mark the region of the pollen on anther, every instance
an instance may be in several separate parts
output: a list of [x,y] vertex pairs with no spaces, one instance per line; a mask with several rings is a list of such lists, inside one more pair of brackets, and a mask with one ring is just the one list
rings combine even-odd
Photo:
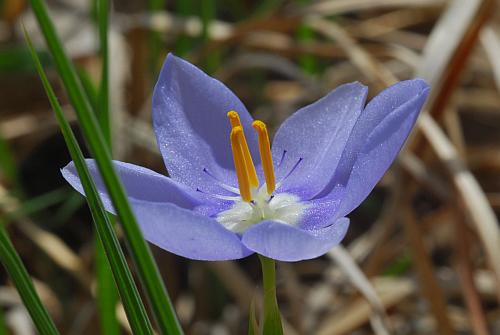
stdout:
[[252,126],[256,130],[258,135],[259,149],[264,175],[266,182],[266,186],[268,194],[271,195],[274,191],[276,187],[276,183],[273,162],[270,147],[270,143],[268,133],[265,124],[261,121],[258,120],[253,122]]

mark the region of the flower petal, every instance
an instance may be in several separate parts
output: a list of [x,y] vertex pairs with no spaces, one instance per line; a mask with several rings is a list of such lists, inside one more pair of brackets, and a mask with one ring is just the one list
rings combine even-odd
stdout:
[[217,261],[243,258],[253,253],[243,245],[239,237],[225,228],[214,219],[195,213],[172,204],[131,201],[132,205],[145,239],[159,247],[178,255],[195,260]]
[[[165,176],[143,167],[119,161],[112,161],[115,169],[124,187],[129,199],[152,202],[171,202],[182,208],[193,209],[203,203],[200,192],[195,192]],[[106,188],[96,165],[96,162],[92,159],[87,159],[86,163],[90,173],[95,181],[97,189],[102,199],[107,210],[114,213],[114,209],[108,196]],[[79,192],[84,194],[83,187],[73,162],[70,162],[67,166],[62,169],[62,175],[70,184],[74,188]]]
[[368,88],[358,83],[352,83],[340,86],[318,101],[297,111],[284,122],[275,135],[272,149],[274,158],[278,160],[283,156],[283,152],[286,151],[284,159],[277,169],[278,180],[288,174],[301,157],[302,160],[293,173],[282,182],[281,190],[287,192],[298,194],[304,199],[309,199],[323,189],[325,185],[331,178],[339,162],[342,152],[353,127],[361,113],[364,106]]
[[242,242],[248,248],[260,254],[273,259],[284,261],[297,261],[319,257],[327,252],[334,246],[340,243],[347,231],[349,224],[349,219],[342,218],[335,221],[330,225],[324,228],[310,231],[301,229],[294,226],[273,221],[265,221],[249,228],[243,235]]
[[[124,185],[134,212],[145,237],[148,241],[164,249],[181,256],[198,260],[221,260],[236,259],[248,256],[252,252],[242,245],[240,238],[235,234],[225,229],[215,220],[197,212],[199,208],[204,208],[200,211],[209,211],[208,207],[215,208],[221,204],[206,204],[196,197],[198,193],[193,191],[169,178],[142,167],[115,161],[114,165]],[[111,202],[96,166],[95,161],[87,159],[87,165],[96,183],[97,188],[105,206],[108,211],[115,213]],[[78,191],[83,194],[83,188],[77,174],[73,163],[71,161],[62,171],[64,178]]]
[[336,215],[338,218],[346,215],[359,205],[372,190],[394,160],[412,129],[429,92],[429,86],[421,78],[397,83],[383,91],[370,102],[355,126],[342,156],[341,162],[335,174],[328,187],[319,196],[323,196],[326,191],[330,194],[326,197],[338,197],[339,193],[343,194],[343,198]]
[[334,198],[334,197],[322,199],[311,200],[307,202],[308,206],[304,211],[301,216],[298,225],[300,229],[310,230],[314,230],[319,229],[331,224],[332,220],[341,201],[341,196]]
[[203,170],[206,169],[219,180],[227,184],[236,185],[236,181],[229,137],[231,129],[230,123],[227,117],[227,112],[234,110],[238,112],[246,135],[248,144],[253,156],[258,163],[258,151],[257,138],[251,126],[252,118],[242,103],[224,84],[209,76],[193,65],[169,53],[162,69],[159,79],[155,87],[153,97],[153,122],[158,144],[170,176],[174,179],[194,189],[198,188],[205,192],[227,194],[224,190],[219,187],[213,178],[209,177]]

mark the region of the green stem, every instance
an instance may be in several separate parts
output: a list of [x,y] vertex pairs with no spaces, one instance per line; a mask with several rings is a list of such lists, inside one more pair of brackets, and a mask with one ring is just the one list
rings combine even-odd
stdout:
[[59,333],[53,321],[41,301],[34,287],[31,279],[19,255],[15,249],[8,235],[3,221],[0,221],[0,260],[7,271],[17,289],[22,300],[30,315],[39,334],[44,335],[54,335]]
[[258,256],[261,263],[263,278],[264,311],[263,330],[263,334],[282,335],[283,331],[280,314],[276,297],[276,277],[275,262],[274,260],[261,255]]

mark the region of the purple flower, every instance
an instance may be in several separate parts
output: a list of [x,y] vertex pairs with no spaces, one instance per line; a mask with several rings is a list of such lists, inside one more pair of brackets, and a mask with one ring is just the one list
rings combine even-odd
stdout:
[[[287,119],[278,130],[270,147],[265,126],[261,121],[254,121],[240,100],[223,84],[182,59],[168,55],[153,95],[153,122],[159,146],[170,178],[139,166],[116,161],[115,167],[122,181],[146,239],[157,246],[184,257],[200,260],[225,260],[243,258],[255,252],[281,261],[296,261],[318,257],[340,242],[346,233],[349,223],[346,216],[364,200],[391,164],[411,130],[429,91],[428,85],[421,79],[400,82],[383,91],[365,106],[367,88],[357,82],[340,86],[318,101],[301,109]],[[114,210],[93,160],[88,160],[87,164],[96,181],[98,189],[108,212]],[[71,162],[62,172],[67,181],[82,194],[84,190]]]

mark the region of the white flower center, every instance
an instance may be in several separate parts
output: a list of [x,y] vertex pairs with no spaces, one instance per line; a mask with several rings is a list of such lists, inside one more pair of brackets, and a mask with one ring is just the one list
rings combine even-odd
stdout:
[[286,193],[279,193],[270,197],[267,193],[265,184],[253,193],[252,202],[246,202],[242,200],[236,200],[231,208],[219,213],[216,218],[219,223],[229,230],[235,233],[242,233],[252,225],[262,221],[270,220],[292,225],[297,224],[308,205],[300,201],[299,197],[295,195]]

